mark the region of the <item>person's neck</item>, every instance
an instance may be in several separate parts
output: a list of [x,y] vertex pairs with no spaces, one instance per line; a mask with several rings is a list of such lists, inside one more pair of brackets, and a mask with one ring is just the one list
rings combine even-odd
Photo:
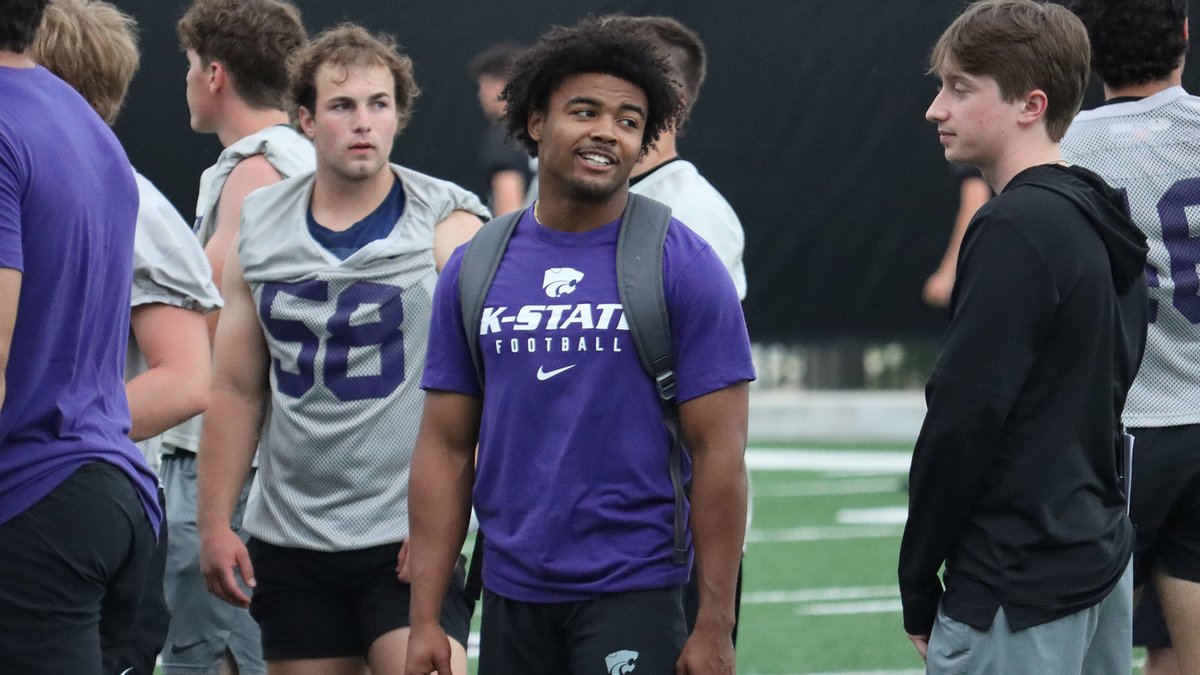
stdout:
[[984,178],[995,194],[1000,194],[1012,179],[1022,171],[1035,166],[1049,164],[1064,164],[1058,142],[1050,141],[1043,128],[1027,130],[1029,137],[1020,142],[1010,145],[1005,154],[987,166],[979,166]]
[[282,110],[253,108],[238,99],[228,102],[226,112],[222,117],[223,121],[218,127],[216,133],[223,147],[228,147],[245,137],[272,126],[289,123],[288,114]]
[[374,212],[388,196],[396,180],[389,164],[385,164],[382,170],[371,177],[359,180],[351,180],[318,166],[311,201],[312,216],[321,226],[334,231],[344,231]]
[[0,67],[27,69],[36,67],[36,64],[30,56],[28,51],[24,52],[16,52],[0,50]]
[[543,185],[534,209],[534,216],[539,225],[563,232],[582,233],[596,229],[619,218],[623,213],[628,197],[628,186],[624,186],[609,196],[600,200],[580,200],[556,193],[552,190],[548,193]]
[[1151,96],[1172,87],[1182,86],[1182,66],[1171,73],[1167,78],[1150,82],[1120,87],[1111,87],[1106,84],[1104,86],[1104,96],[1106,101],[1118,98],[1143,98]]
[[646,173],[668,161],[678,158],[676,139],[676,131],[663,131],[659,138],[635,164],[630,178],[636,178]]

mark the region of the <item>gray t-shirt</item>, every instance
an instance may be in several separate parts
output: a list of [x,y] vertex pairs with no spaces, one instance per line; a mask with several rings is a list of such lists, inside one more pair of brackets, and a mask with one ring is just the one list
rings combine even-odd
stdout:
[[[201,247],[184,220],[161,192],[148,179],[134,171],[140,199],[134,242],[131,308],[152,304],[164,304],[204,313],[221,308],[221,298],[212,280],[212,271]],[[135,336],[130,332],[126,363],[126,381],[148,370],[146,361],[138,347]],[[157,470],[162,436],[136,443],[152,467]]]

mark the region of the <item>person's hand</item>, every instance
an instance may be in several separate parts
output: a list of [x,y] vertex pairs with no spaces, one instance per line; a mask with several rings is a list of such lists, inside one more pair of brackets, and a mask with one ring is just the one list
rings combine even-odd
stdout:
[[415,624],[411,627],[408,641],[405,671],[406,675],[428,675],[435,672],[449,675],[451,671],[451,650],[448,637],[440,625],[435,622],[430,625],[422,624]]
[[237,534],[227,526],[216,528],[216,532],[202,533],[200,551],[201,570],[208,590],[212,594],[230,604],[244,608],[249,606],[250,599],[237,582],[235,571],[240,574],[246,585],[252,588],[255,586],[254,572],[246,546]]
[[927,660],[927,654],[930,635],[916,635],[908,634],[907,637],[912,642],[923,661]]
[[922,297],[925,302],[933,307],[944,308],[948,306],[955,282],[955,272],[939,269],[927,279],[923,288]]
[[396,571],[398,579],[403,583],[410,584],[411,580],[408,562],[409,543],[407,539],[402,541],[400,549],[398,553],[397,560]]
[[732,630],[706,630],[698,625],[687,641],[676,663],[675,670],[676,675],[733,675],[735,671],[735,660],[731,634]]

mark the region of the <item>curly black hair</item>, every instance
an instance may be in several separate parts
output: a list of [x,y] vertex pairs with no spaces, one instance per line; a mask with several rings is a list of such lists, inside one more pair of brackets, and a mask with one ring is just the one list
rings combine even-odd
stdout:
[[1187,0],[1071,0],[1065,4],[1082,20],[1087,29],[1093,52],[1092,67],[1107,86],[1117,88],[1163,80],[1179,66],[1188,49],[1183,27],[1187,17]]
[[509,136],[523,144],[532,156],[537,156],[537,144],[528,134],[527,125],[530,114],[535,111],[546,111],[551,95],[566,77],[583,73],[596,73],[610,75],[627,81],[642,89],[646,96],[648,106],[641,149],[645,153],[663,132],[677,123],[682,112],[676,84],[671,78],[669,65],[644,35],[589,17],[571,28],[554,27],[512,65],[508,84],[500,97],[507,103],[505,124]]

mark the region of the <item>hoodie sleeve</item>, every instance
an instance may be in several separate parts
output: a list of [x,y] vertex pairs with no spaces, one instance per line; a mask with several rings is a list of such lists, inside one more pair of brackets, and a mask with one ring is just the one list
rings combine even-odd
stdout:
[[1018,224],[1005,216],[995,199],[970,225],[964,239],[952,303],[952,315],[945,342],[926,389],[928,411],[914,451],[909,478],[909,514],[900,549],[899,578],[906,632],[915,635],[929,634],[943,588],[937,572],[951,554],[985,482],[1000,445],[1002,427],[1036,357],[1058,303],[1058,290],[1049,266]]

